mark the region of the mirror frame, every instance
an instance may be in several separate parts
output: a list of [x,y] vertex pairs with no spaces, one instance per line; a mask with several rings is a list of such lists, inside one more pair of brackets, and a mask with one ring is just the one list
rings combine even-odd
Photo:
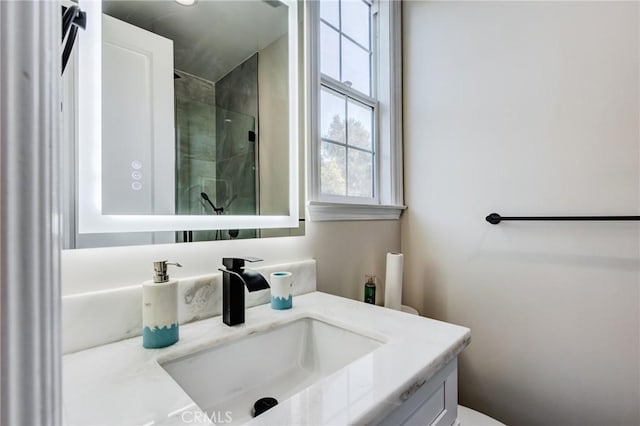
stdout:
[[298,10],[297,0],[279,0],[288,8],[289,112],[289,215],[279,216],[251,215],[102,215],[102,208],[102,29],[102,0],[79,0],[80,8],[86,12],[88,25],[79,38],[79,93],[78,132],[79,136],[78,155],[78,232],[85,233],[144,232],[194,230],[272,228],[294,228],[299,226],[298,139],[299,114],[298,83],[299,71],[298,42]]

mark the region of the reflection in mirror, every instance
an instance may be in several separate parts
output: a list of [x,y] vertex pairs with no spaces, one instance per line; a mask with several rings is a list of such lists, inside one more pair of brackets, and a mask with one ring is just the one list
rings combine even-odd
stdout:
[[287,171],[278,176],[266,175],[262,185],[284,197],[260,197],[261,181],[260,147],[264,146],[282,156],[286,164],[288,152],[288,122],[286,114],[265,129],[259,127],[260,107],[287,110],[288,93],[287,8],[280,2],[248,1],[202,1],[186,7],[174,1],[103,1],[103,80],[103,156],[103,214],[234,214],[244,215],[267,214],[288,214]]
[[[289,96],[288,7],[279,1],[198,1],[188,7],[173,1],[139,1],[115,0],[102,2],[102,215],[289,215]],[[257,229],[96,234],[67,233],[67,248],[230,239],[304,234],[304,229],[262,230]]]

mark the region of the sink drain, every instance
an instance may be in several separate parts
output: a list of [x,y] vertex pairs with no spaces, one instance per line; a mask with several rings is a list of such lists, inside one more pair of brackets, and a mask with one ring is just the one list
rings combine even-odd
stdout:
[[253,407],[253,417],[255,417],[270,409],[278,404],[278,402],[275,398],[271,397],[266,397],[258,399],[254,404]]

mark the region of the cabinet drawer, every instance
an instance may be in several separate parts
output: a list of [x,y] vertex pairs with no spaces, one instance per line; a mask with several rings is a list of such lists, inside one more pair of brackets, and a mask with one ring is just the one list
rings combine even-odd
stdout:
[[[445,401],[445,383],[442,383],[430,397],[425,401],[418,408],[404,423],[408,425],[430,425],[435,424],[436,420],[442,415],[446,408]],[[418,396],[417,392],[414,396]]]
[[379,425],[392,426],[404,425],[411,426],[450,426],[455,422],[457,415],[457,361],[454,359],[433,377],[421,386],[400,405],[381,421]]

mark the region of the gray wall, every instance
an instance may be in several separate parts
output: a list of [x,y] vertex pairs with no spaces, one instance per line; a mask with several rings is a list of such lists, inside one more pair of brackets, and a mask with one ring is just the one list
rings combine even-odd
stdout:
[[[215,214],[208,205],[204,204],[200,194],[204,191],[211,199],[216,200],[216,126],[215,87],[214,83],[204,79],[176,69],[175,73],[181,77],[174,80],[176,141],[176,171],[177,175],[176,184],[176,214],[208,215]],[[193,241],[207,241],[215,239],[216,231],[212,230],[196,231],[192,233]],[[183,241],[183,232],[176,232],[177,241]]]
[[638,3],[562,2],[412,2],[404,2],[405,180],[407,210],[402,219],[402,249],[406,256],[404,301],[429,316],[471,327],[473,340],[460,359],[460,401],[511,425],[639,425],[639,340],[640,224],[634,223],[505,223],[496,227],[486,223],[483,218],[494,210],[505,215],[632,214],[640,213]]
[[209,208],[201,203],[200,192],[204,191],[215,200],[215,185],[206,182],[214,182],[216,175],[216,152],[215,87],[213,83],[181,71],[175,71],[181,77],[175,80],[176,138],[177,152],[176,213],[181,214],[212,214]]
[[[226,214],[254,215],[259,213],[257,179],[256,170],[258,166],[257,143],[248,141],[248,131],[258,132],[258,54],[254,54],[222,78],[216,82],[216,145],[217,167],[217,203],[223,206]],[[256,230],[240,230],[238,238],[251,238],[256,236]]]
[[222,108],[254,117],[258,117],[258,55],[254,54],[216,82],[216,105]]

